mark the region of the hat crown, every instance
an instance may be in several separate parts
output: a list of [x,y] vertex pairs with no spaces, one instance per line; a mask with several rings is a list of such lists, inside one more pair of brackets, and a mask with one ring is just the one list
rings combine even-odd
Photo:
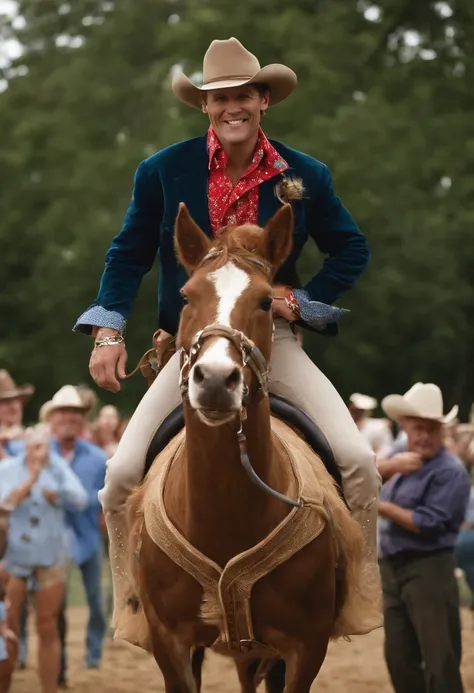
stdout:
[[17,387],[15,382],[8,371],[5,369],[0,369],[0,394],[16,390]]
[[214,40],[210,45],[203,59],[203,85],[221,81],[226,81],[234,79],[251,79],[254,75],[260,71],[261,67],[259,62],[255,55],[248,51],[238,39],[231,37],[230,39],[224,40]]
[[443,399],[441,391],[439,387],[432,383],[417,383],[405,393],[404,398],[411,406],[420,411],[425,413],[430,418],[443,417]]
[[65,385],[54,395],[51,401],[54,407],[54,408],[65,407],[75,407],[83,408],[83,403],[80,395],[76,388],[72,385]]

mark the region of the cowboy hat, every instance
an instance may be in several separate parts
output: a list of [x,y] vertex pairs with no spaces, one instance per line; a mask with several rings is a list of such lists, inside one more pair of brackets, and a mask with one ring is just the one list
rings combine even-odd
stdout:
[[444,424],[451,422],[456,416],[458,412],[458,407],[456,404],[447,415],[443,415],[443,399],[441,391],[439,387],[432,383],[423,383],[419,382],[414,385],[403,395],[389,395],[382,400],[382,407],[386,414],[393,420],[398,421],[404,417],[413,417],[437,421]]
[[376,399],[372,397],[359,393],[354,393],[350,396],[349,400],[356,408],[365,411],[371,411],[376,408],[378,403]]
[[248,84],[263,84],[268,86],[271,94],[271,105],[275,105],[287,98],[297,85],[297,75],[289,68],[280,64],[271,64],[262,68],[256,56],[249,52],[235,37],[225,40],[214,40],[210,45],[203,59],[202,82],[200,86],[194,85],[189,78],[181,72],[173,76],[172,85],[173,93],[182,101],[188,105],[201,110],[203,98],[203,93],[210,90],[236,87]]
[[46,421],[53,411],[60,409],[76,409],[84,413],[87,411],[87,407],[84,403],[77,389],[72,385],[65,385],[55,394],[51,400],[42,405],[39,415],[40,421]]
[[17,386],[10,374],[6,369],[0,369],[0,401],[16,398],[18,397],[22,399],[24,403],[32,396],[35,390],[34,386],[30,384],[26,384],[19,386]]

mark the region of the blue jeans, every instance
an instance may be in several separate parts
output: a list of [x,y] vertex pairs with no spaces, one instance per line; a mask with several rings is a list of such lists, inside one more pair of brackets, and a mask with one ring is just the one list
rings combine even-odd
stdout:
[[458,537],[456,552],[457,565],[464,571],[466,582],[471,592],[471,608],[474,609],[474,528],[461,531]]
[[[100,546],[95,553],[84,563],[78,566],[81,572],[89,610],[89,620],[87,625],[85,651],[85,663],[87,667],[95,667],[101,663],[103,642],[105,635],[105,620],[103,611],[101,578],[102,574],[102,554]],[[61,645],[61,665],[60,680],[65,678],[67,665],[66,644],[67,623],[66,618],[66,599],[62,607],[59,618],[59,626]]]

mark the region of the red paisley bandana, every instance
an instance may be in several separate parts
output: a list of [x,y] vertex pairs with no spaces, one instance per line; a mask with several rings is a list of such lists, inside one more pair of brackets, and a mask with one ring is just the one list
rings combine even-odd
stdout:
[[257,224],[258,217],[259,185],[289,168],[287,163],[269,142],[260,128],[259,135],[253,159],[249,167],[234,188],[226,172],[228,156],[221,146],[211,125],[208,132],[209,172],[208,187],[209,212],[211,225],[214,235],[222,228],[226,226],[248,224]]

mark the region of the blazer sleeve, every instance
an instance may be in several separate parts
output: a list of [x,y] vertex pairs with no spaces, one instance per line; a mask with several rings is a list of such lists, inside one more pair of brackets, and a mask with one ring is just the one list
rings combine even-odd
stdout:
[[90,335],[93,326],[111,327],[124,331],[127,318],[130,313],[143,276],[152,268],[159,247],[160,237],[160,228],[163,212],[163,193],[160,175],[156,163],[145,159],[138,167],[135,173],[132,196],[121,231],[114,239],[106,255],[105,266],[100,282],[99,291],[94,303],[79,317],[73,329]]
[[312,193],[307,214],[307,229],[321,252],[327,255],[321,269],[304,288],[309,299],[331,305],[345,292],[351,288],[367,267],[370,255],[369,247],[366,239],[350,214],[341,203],[334,190],[331,173],[326,165],[320,164],[322,171]]

